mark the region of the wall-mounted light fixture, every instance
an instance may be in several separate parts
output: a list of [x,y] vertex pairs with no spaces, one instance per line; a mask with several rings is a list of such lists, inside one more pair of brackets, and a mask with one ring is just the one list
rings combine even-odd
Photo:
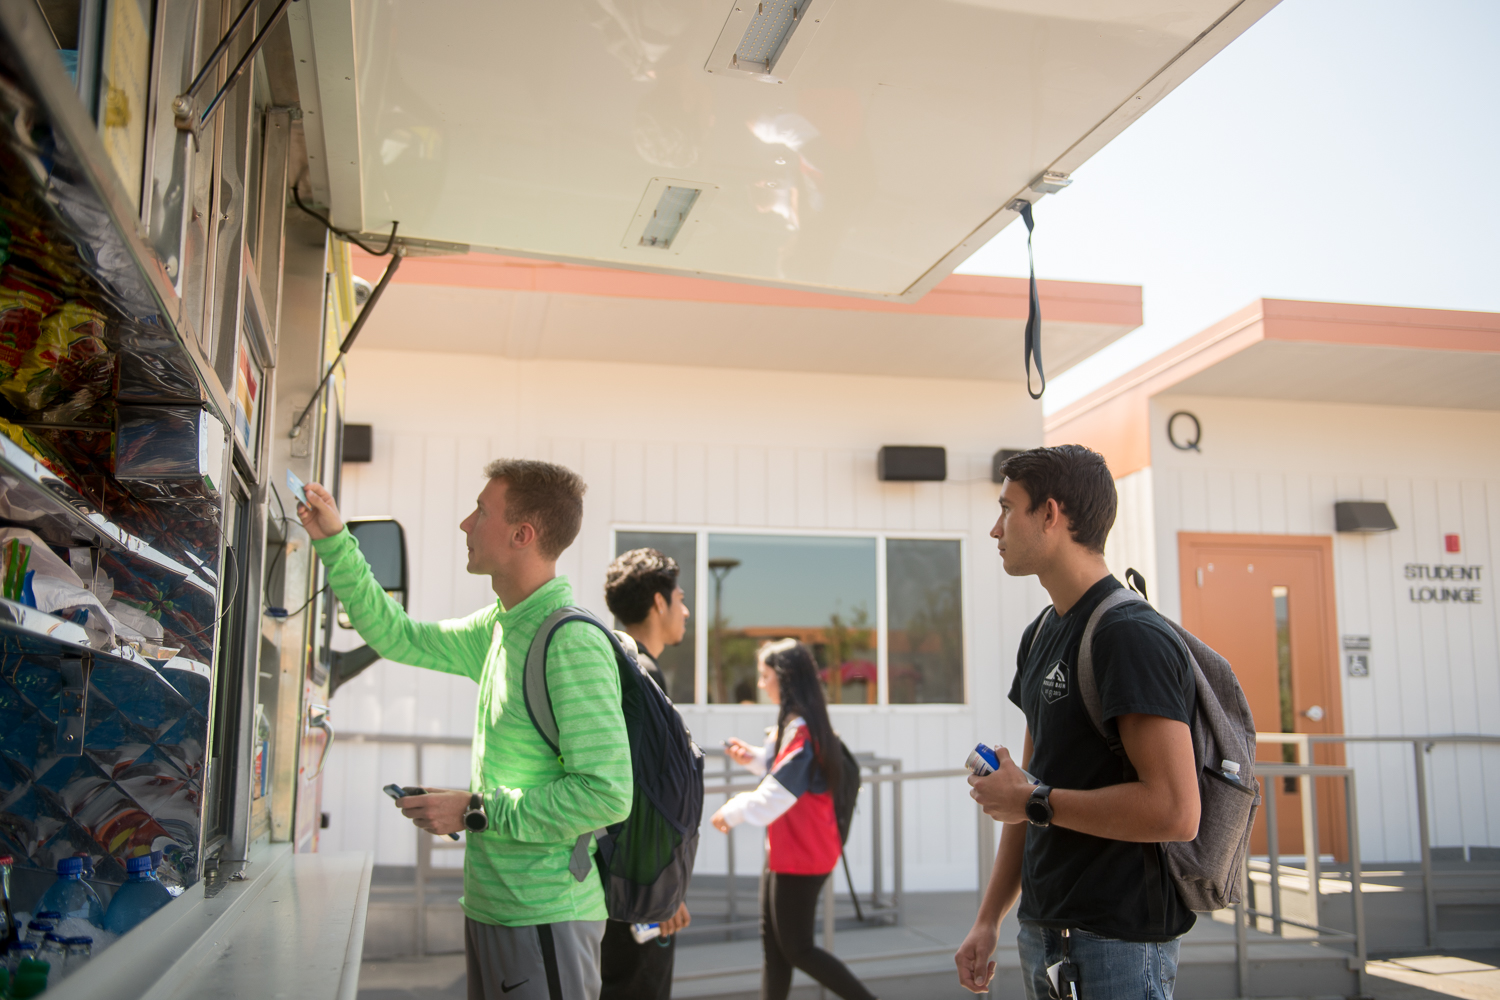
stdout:
[[1365,501],[1340,501],[1335,503],[1335,523],[1336,531],[1342,533],[1373,533],[1397,530],[1397,525],[1386,503]]
[[1003,464],[1012,457],[1021,453],[1022,449],[999,449],[992,457],[992,469],[991,474],[992,482],[996,484],[1002,484],[1006,477],[1002,469]]
[[946,477],[946,451],[944,447],[928,446],[888,446],[880,448],[877,459],[877,471],[879,480],[885,482],[920,481],[944,481]]

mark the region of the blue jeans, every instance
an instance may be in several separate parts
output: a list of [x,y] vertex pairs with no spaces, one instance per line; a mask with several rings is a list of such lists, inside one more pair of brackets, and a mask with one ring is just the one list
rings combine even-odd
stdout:
[[[1180,942],[1176,940],[1160,943],[1134,942],[1109,938],[1073,929],[1068,939],[1068,954],[1079,970],[1079,1000],[1172,1000],[1177,970]],[[1050,990],[1047,968],[1063,959],[1063,933],[1024,921],[1018,936],[1019,955],[1028,1000],[1049,1000]]]

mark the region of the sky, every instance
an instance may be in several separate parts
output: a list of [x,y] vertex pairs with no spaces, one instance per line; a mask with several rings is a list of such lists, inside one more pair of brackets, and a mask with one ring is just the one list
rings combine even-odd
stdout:
[[[1043,407],[1050,413],[1258,298],[1290,298],[1500,312],[1500,1],[1483,0],[1285,0],[1074,173],[1072,186],[1037,203],[1034,243],[1039,278],[1140,284],[1144,290],[1144,325],[1049,384]],[[1026,273],[1025,229],[1014,223],[957,269],[964,273],[1007,275]]]

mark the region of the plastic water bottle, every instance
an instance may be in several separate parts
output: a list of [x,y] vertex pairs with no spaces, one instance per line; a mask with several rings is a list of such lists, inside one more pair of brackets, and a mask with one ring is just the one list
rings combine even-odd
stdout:
[[1239,763],[1231,760],[1221,760],[1221,773],[1224,778],[1237,784],[1241,783],[1240,774],[1240,767]]
[[23,940],[40,948],[47,934],[54,932],[57,928],[52,920],[32,919],[27,924]]
[[6,967],[13,975],[23,959],[35,959],[38,947],[32,942],[22,941],[12,944],[6,955]]
[[126,864],[128,879],[115,893],[104,919],[103,928],[115,934],[124,934],[172,900],[172,895],[156,876],[151,855],[129,858]]
[[50,931],[37,949],[37,958],[48,963],[53,969],[62,970],[65,958],[65,944],[66,938]]
[[69,937],[65,942],[65,951],[64,970],[65,974],[70,974],[78,970],[91,959],[94,940],[90,935]]
[[85,920],[97,927],[103,927],[104,907],[95,890],[83,880],[84,858],[72,857],[59,860],[57,868],[57,880],[46,892],[38,905],[39,911],[54,911],[66,918],[71,917]]

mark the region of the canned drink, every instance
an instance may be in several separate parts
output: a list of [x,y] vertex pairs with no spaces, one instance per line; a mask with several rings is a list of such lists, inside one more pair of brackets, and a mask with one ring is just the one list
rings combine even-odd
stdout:
[[[999,767],[999,762],[997,754],[991,747],[981,743],[970,753],[966,761],[966,766],[976,775],[981,777],[995,772]],[[1039,780],[1025,770],[1021,769],[1022,776],[1031,784],[1039,784]]]
[[634,923],[632,927],[632,935],[638,944],[644,944],[660,936],[661,930],[659,923]]

